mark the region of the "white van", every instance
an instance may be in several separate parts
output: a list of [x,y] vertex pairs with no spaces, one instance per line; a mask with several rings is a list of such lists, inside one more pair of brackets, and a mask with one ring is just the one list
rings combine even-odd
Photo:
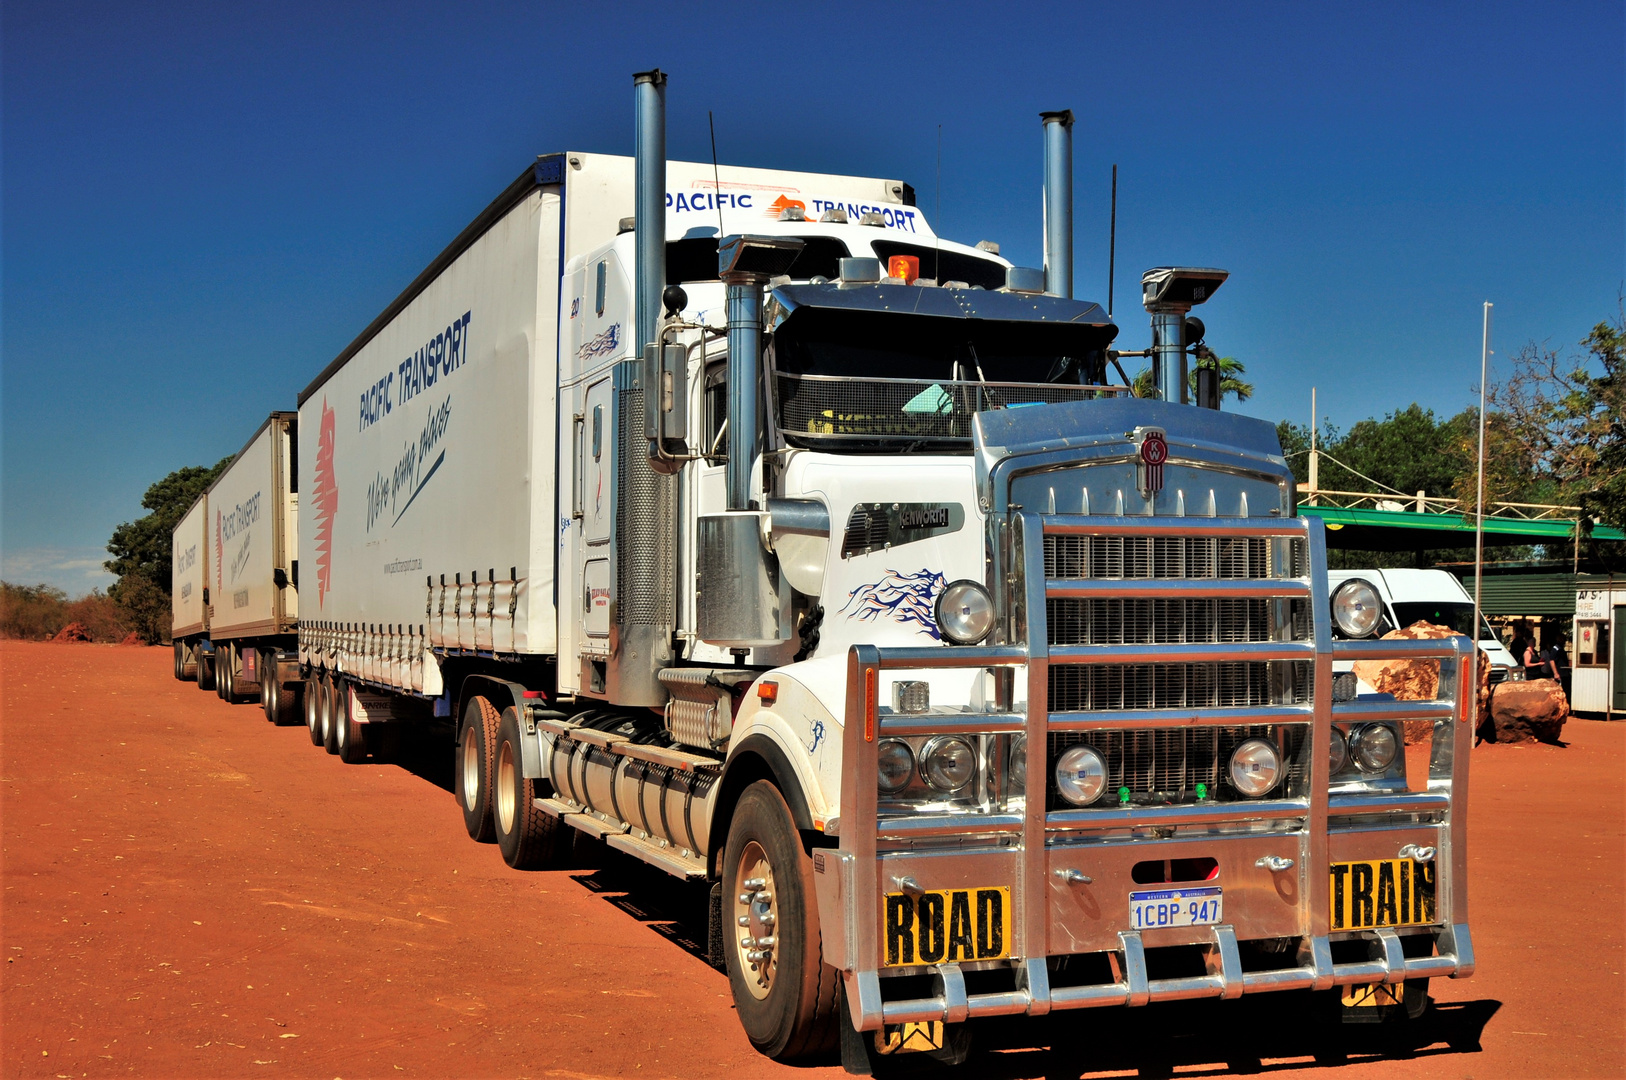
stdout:
[[[1473,617],[1473,601],[1455,576],[1443,570],[1404,569],[1375,569],[1328,572],[1330,593],[1335,594],[1341,585],[1353,579],[1362,579],[1374,588],[1383,604],[1383,619],[1376,636],[1423,621],[1448,627],[1469,635]],[[1508,678],[1518,667],[1511,653],[1482,617],[1477,642],[1491,660],[1490,682],[1496,683]]]

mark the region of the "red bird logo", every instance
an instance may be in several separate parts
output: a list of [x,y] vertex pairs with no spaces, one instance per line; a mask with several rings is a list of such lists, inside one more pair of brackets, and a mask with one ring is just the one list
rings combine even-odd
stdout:
[[318,606],[322,607],[330,585],[333,523],[338,507],[338,489],[334,469],[334,457],[336,426],[335,414],[324,397],[319,428],[319,438],[314,473],[313,506],[315,514],[315,552],[317,575]]

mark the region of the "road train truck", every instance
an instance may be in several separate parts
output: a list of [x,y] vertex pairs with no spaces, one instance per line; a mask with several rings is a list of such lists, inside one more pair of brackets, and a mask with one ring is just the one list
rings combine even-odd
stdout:
[[297,518],[298,512],[297,413],[272,412],[222,473],[192,507],[173,534],[175,573],[172,595],[177,678],[185,678],[190,666],[202,689],[212,689],[227,702],[258,701],[268,720],[281,724],[299,723],[302,713],[297,699],[303,685],[297,654],[298,599]]
[[[306,472],[299,654],[312,739],[348,761],[361,760],[378,725],[443,722],[456,726],[454,796],[472,838],[495,841],[512,867],[545,866],[579,832],[684,880],[711,883],[711,944],[753,1045],[780,1060],[833,1051],[858,1072],[908,1052],[962,1059],[973,1019],[1275,991],[1340,989],[1346,1010],[1401,1019],[1424,1006],[1428,978],[1471,974],[1463,834],[1474,654],[1464,640],[1384,642],[1356,637],[1329,599],[1321,524],[1295,514],[1295,486],[1271,424],[1218,411],[1212,370],[1196,372],[1201,408],[1188,404],[1188,362],[1202,330],[1189,313],[1225,281],[1224,271],[1164,266],[1143,276],[1156,399],[1106,383],[1117,328],[1100,306],[1072,298],[1071,113],[1045,113],[1045,267],[1032,270],[937,236],[902,181],[666,161],[663,74],[635,75],[636,157],[566,152],[536,158],[299,397],[299,458]],[[1333,659],[1401,657],[1442,665],[1439,700],[1334,700]],[[1432,731],[1431,748],[1407,776],[1403,722]]]

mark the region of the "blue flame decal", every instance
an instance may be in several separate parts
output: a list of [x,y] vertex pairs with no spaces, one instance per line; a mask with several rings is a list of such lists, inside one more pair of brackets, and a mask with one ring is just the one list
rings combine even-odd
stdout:
[[904,573],[891,569],[879,582],[861,585],[850,592],[848,599],[841,610],[850,619],[871,622],[883,617],[910,626],[936,640],[942,639],[934,617],[934,605],[937,595],[947,584],[943,574],[924,569],[915,573]]

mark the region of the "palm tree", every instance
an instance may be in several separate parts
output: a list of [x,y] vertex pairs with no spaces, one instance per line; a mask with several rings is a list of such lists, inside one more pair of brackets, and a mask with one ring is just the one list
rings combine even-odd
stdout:
[[[1245,374],[1245,365],[1232,357],[1218,357],[1210,361],[1205,358],[1198,361],[1216,363],[1220,373],[1221,400],[1229,395],[1239,402],[1249,399],[1254,391],[1254,385],[1238,377]],[[1154,397],[1156,391],[1150,367],[1139,371],[1132,384],[1134,396],[1145,398]],[[1194,364],[1188,372],[1188,388],[1190,397],[1195,400],[1196,388],[1196,367]]]

